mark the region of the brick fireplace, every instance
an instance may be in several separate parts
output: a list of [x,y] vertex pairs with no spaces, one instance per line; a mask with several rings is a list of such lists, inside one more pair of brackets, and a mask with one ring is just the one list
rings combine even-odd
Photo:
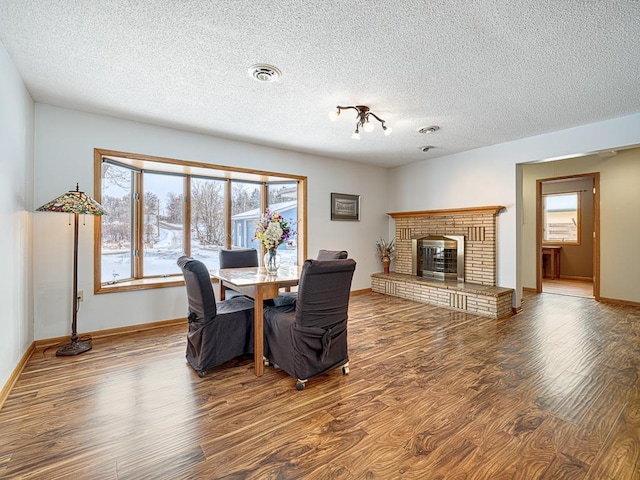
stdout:
[[[394,273],[388,274],[372,274],[372,290],[378,292],[402,297],[496,318],[507,316],[513,312],[511,307],[513,290],[496,286],[496,217],[504,207],[500,206],[490,206],[455,209],[388,213],[395,221],[396,256]],[[440,280],[416,275],[415,243],[417,239],[436,236],[463,239],[464,259],[464,278]]]
[[465,272],[464,281],[485,285],[495,285],[496,279],[496,215],[505,207],[497,206],[469,208],[446,210],[388,213],[396,222],[395,233],[397,252],[395,267],[396,273],[412,274],[412,239],[434,235],[448,235],[463,236],[465,241]]

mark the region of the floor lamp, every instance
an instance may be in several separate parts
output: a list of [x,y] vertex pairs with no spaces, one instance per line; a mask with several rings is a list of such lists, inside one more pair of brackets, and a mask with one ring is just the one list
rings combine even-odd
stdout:
[[64,345],[57,350],[56,356],[67,356],[80,354],[93,348],[90,343],[78,341],[77,328],[78,298],[77,291],[78,240],[79,214],[100,215],[104,215],[107,213],[100,204],[79,190],[78,183],[75,191],[71,190],[53,200],[38,208],[37,211],[58,212],[72,214],[74,218],[74,240],[73,273],[72,320],[72,328],[71,343]]

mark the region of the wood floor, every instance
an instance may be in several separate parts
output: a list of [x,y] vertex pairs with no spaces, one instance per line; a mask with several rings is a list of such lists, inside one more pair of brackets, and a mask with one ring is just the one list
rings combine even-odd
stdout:
[[581,280],[558,278],[554,279],[544,278],[542,280],[542,291],[545,293],[550,293],[590,298],[594,298],[593,289],[593,282]]
[[460,479],[640,479],[640,308],[597,303],[591,299],[548,294],[526,294],[521,314],[497,321],[373,293],[351,299],[349,327],[351,374],[343,377],[339,369],[309,380],[305,391],[296,391],[292,377],[269,367],[262,378],[254,377],[251,359],[235,361],[200,378],[185,364],[185,327],[170,327],[128,336],[95,339],[93,350],[77,357],[55,358],[53,349],[35,352],[0,413],[0,478],[21,479]]

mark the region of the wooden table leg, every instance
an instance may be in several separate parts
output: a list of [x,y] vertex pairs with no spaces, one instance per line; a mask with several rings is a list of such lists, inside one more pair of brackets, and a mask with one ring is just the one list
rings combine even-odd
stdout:
[[264,331],[263,316],[264,312],[263,308],[264,298],[264,290],[259,286],[257,286],[254,301],[254,371],[256,376],[262,376],[264,372],[264,365],[263,361],[264,351]]

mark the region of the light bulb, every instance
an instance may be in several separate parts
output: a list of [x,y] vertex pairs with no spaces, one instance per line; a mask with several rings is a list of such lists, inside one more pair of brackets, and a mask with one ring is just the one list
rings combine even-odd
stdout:
[[374,127],[373,123],[371,123],[368,119],[367,121],[364,125],[363,129],[365,132],[369,132],[373,131]]
[[351,138],[355,140],[360,140],[360,136],[359,131],[357,128],[352,135]]
[[338,120],[340,113],[340,111],[338,110],[333,110],[329,112],[329,119],[334,122]]
[[387,136],[391,134],[392,130],[392,128],[390,127],[385,127],[387,126],[383,127],[384,133]]

